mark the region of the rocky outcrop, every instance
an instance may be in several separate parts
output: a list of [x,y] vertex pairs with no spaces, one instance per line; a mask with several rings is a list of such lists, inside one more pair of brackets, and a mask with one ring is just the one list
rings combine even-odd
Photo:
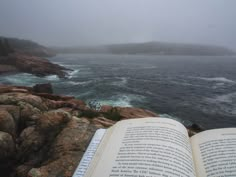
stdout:
[[49,83],[45,83],[47,84],[37,84],[34,86],[33,87],[33,91],[39,93],[47,93],[52,94],[53,93],[53,89],[51,84]]
[[1,176],[8,177],[8,176],[15,177],[70,177],[73,173],[84,153],[90,140],[95,132],[98,128],[106,128],[114,125],[116,121],[110,119],[117,118],[117,114],[119,114],[118,118],[123,119],[138,117],[146,117],[157,116],[157,114],[149,111],[136,108],[128,108],[103,106],[101,111],[96,111],[88,108],[84,102],[73,97],[55,95],[48,93],[37,93],[38,90],[30,87],[24,87],[0,85],[0,168]]
[[0,74],[11,73],[15,73],[19,72],[17,68],[14,66],[10,65],[0,64]]
[[16,73],[21,72],[33,74],[37,76],[58,75],[56,76],[62,77],[61,78],[66,76],[66,72],[64,71],[69,70],[61,66],[52,63],[48,60],[40,57],[48,57],[53,56],[56,54],[49,49],[31,41],[12,38],[8,38],[2,37],[0,35],[0,74]]
[[158,116],[158,115],[150,111],[138,108],[128,107],[117,107],[113,108],[115,107],[104,105],[106,106],[102,106],[100,111],[103,112],[108,112],[115,109],[115,110],[120,113],[119,114],[121,118],[121,119],[125,119],[138,118],[136,117],[142,118],[147,117],[147,115],[150,117],[154,117]]
[[34,56],[22,54],[23,53],[12,53],[7,56],[1,56],[0,59],[0,74],[6,73],[17,72],[21,72],[33,74],[37,76],[39,76],[58,75],[60,77],[65,77],[66,75],[66,70],[68,70],[68,69],[59,65],[51,63],[49,60],[42,58]]
[[[42,86],[51,87],[48,85],[40,85],[33,87],[24,87],[0,85],[0,148],[1,152],[0,159],[0,170],[6,177],[10,175],[20,177],[44,177],[55,176],[68,177],[72,175],[88,144],[96,129],[112,126],[116,122],[103,117],[103,113],[88,109],[83,101],[71,97],[56,95],[48,93],[40,93],[44,90],[48,90]],[[82,116],[84,111],[90,112],[96,112],[97,117],[90,118]],[[154,113],[146,112],[146,116],[154,115]],[[131,114],[135,116],[135,108]]]

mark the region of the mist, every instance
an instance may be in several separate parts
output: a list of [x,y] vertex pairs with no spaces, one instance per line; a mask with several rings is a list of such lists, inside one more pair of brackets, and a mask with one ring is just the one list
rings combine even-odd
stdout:
[[236,20],[235,22],[236,13],[235,9],[236,5],[236,0],[202,0],[198,1],[192,0],[101,0],[44,0],[36,1],[22,0],[18,1],[14,0],[1,0],[0,13],[0,36],[14,37],[33,40],[47,46],[83,46],[122,43],[128,43],[154,41],[173,42],[182,43],[211,44],[225,46],[236,50]]

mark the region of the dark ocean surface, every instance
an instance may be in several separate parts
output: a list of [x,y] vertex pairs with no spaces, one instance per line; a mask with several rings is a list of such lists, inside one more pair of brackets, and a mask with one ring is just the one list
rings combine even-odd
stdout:
[[75,96],[86,101],[92,100],[96,100],[103,104],[107,104],[117,106],[131,106],[145,108],[167,117],[170,116],[176,119],[179,119],[187,125],[189,121],[197,123],[208,129],[222,127],[236,127],[236,57],[232,57],[222,56],[218,57],[194,56],[158,56],[136,55],[85,54],[63,54],[49,59],[52,61],[74,70],[75,71],[69,73],[69,79],[60,79],[55,76],[50,76],[43,78],[39,78],[29,74],[20,74],[8,76],[0,76],[0,82],[7,84],[26,85],[31,86],[37,83],[52,82],[55,93]]

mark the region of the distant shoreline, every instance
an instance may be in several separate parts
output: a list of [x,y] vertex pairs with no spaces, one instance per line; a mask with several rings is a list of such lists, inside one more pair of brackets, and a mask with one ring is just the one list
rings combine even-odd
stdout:
[[141,54],[156,55],[160,55],[162,56],[169,55],[198,56],[232,56],[236,55],[234,51],[224,47],[211,45],[186,44],[182,44],[161,42],[149,42],[145,43],[137,43],[117,44],[97,46],[89,47],[91,46],[83,47],[52,47],[53,50],[58,53],[77,53],[100,54],[125,54],[130,55]]

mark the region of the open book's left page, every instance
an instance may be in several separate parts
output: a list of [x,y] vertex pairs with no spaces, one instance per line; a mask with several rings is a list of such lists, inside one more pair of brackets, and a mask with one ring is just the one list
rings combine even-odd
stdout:
[[192,154],[187,131],[183,125],[176,121],[170,119],[160,118],[146,118],[142,119],[137,119],[122,121],[118,123],[108,131],[109,135],[103,142],[96,153],[97,155],[90,166],[85,176],[88,177],[119,177],[130,176],[135,177],[172,176],[193,177],[195,176],[195,172],[193,164]]
[[89,145],[84,154],[82,159],[81,160],[72,177],[84,177],[85,174],[93,158],[94,157],[99,145],[100,145],[103,138],[105,134],[106,130],[107,129],[98,129],[95,133]]

